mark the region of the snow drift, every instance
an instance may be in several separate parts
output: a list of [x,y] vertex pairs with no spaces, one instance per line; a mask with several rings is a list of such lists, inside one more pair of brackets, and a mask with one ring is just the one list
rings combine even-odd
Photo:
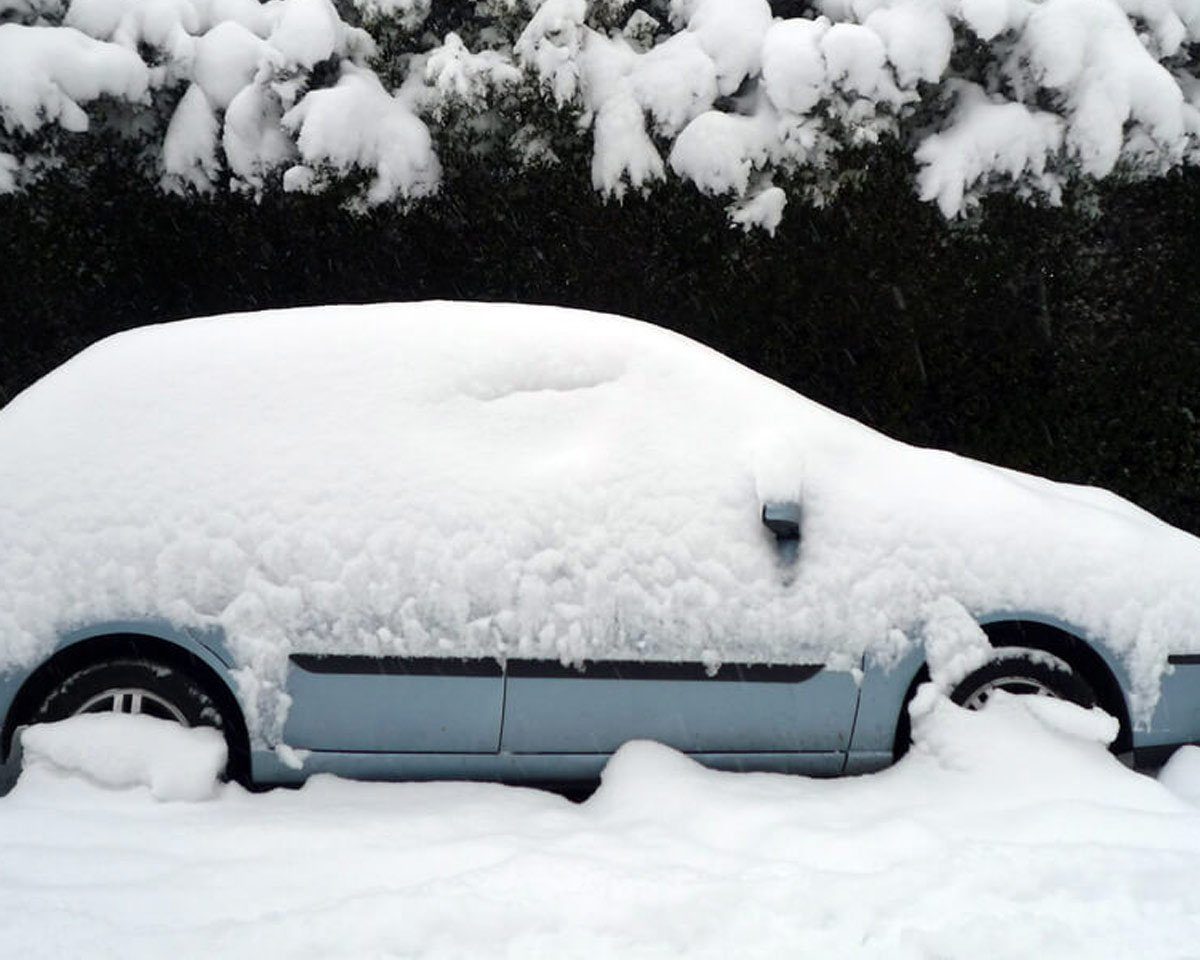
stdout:
[[[1168,653],[1200,650],[1200,542],[1105,491],[1067,486],[890,440],[679,336],[630,320],[547,307],[429,303],[307,309],[194,320],[134,330],[94,345],[15,399],[0,415],[0,667],[33,663],[71,626],[117,618],[165,617],[178,625],[223,627],[253,733],[272,739],[282,728],[287,657],[292,652],[547,657],[570,663],[597,657],[753,662],[822,661],[838,669],[895,660],[924,638],[954,659],[979,631],[969,615],[1036,610],[1074,625],[1121,655],[1132,678],[1134,720],[1148,716]],[[803,510],[799,558],[788,565],[759,519],[764,502],[797,501]]]
[[654,743],[628,743],[609,761],[599,793],[581,805],[541,791],[472,783],[364,784],[316,776],[301,789],[251,795],[229,784],[208,803],[159,805],[143,789],[99,790],[88,776],[52,775],[40,767],[26,769],[13,793],[0,801],[0,876],[5,881],[5,950],[23,958],[118,956],[125,960],[207,957],[292,960],[397,956],[443,960],[471,957],[774,959],[793,956],[890,960],[985,956],[999,960],[1194,957],[1200,924],[1196,863],[1200,850],[1200,811],[1152,780],[1126,769],[1104,749],[1102,718],[1061,702],[1052,724],[1035,711],[1038,700],[1001,695],[976,714],[929,694],[914,725],[915,747],[896,766],[879,774],[830,781],[778,775],[718,773]]
[[186,728],[180,724],[143,715],[100,713],[79,715],[68,719],[24,728],[20,738],[23,768],[53,777],[81,779],[109,789],[146,788],[154,799],[168,801],[195,801],[213,798],[227,760],[227,747],[222,733],[210,727]]

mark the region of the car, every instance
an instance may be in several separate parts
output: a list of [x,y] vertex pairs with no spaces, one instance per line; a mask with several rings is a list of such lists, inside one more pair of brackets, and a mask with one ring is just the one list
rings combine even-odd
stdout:
[[1120,721],[1114,751],[1149,766],[1200,734],[1200,541],[1104,490],[1063,484],[891,440],[677,334],[635,320],[551,307],[435,302],[311,308],[195,319],[134,329],[94,344],[0,410],[0,717],[6,758],[21,726],[93,712],[135,713],[224,730],[233,778],[255,785],[295,783],[318,771],[359,778],[479,778],[513,782],[590,781],[624,741],[655,739],[717,768],[836,776],[888,766],[908,745],[908,703],[925,680],[972,709],[999,689],[1096,705]]

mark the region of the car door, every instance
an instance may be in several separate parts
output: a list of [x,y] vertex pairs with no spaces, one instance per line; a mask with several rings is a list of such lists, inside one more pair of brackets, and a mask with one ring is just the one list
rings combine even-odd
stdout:
[[282,737],[289,746],[313,750],[409,753],[495,753],[499,747],[503,694],[503,670],[494,658],[423,658],[292,654],[289,664],[287,690],[293,700]]
[[831,758],[845,755],[853,725],[858,689],[849,673],[828,671],[814,664],[777,665],[728,663],[711,672],[702,662],[590,661],[578,667],[542,660],[510,660],[507,665],[502,750],[513,753],[610,753],[630,739],[650,738],[691,754],[751,754],[787,753],[812,757],[814,768],[827,769]]

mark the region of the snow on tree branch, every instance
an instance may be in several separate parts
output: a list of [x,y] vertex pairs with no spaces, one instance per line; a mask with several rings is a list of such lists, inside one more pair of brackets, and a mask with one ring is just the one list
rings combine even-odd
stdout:
[[[917,194],[954,218],[994,190],[1057,203],[1073,177],[1152,177],[1200,158],[1200,0],[817,0],[805,17],[777,18],[766,0],[340,0],[65,0],[0,0],[0,83],[0,192],[12,192],[36,177],[65,137],[151,130],[151,171],[167,191],[316,191],[343,180],[364,205],[411,200],[437,192],[446,148],[485,158],[498,149],[545,160],[588,155],[595,190],[614,199],[676,177],[727,201],[731,224],[775,231],[788,200],[821,203],[837,192],[850,147],[867,148],[890,137],[912,153]],[[104,99],[111,108],[89,114],[89,104]]]
[[107,94],[139,103],[147,99],[150,71],[134,53],[119,46],[98,41],[72,28],[27,27],[14,24],[0,25],[0,121],[6,131],[31,133],[50,123],[55,123],[69,131],[79,133],[88,130],[89,120],[80,104]]
[[294,166],[285,173],[284,189],[311,190],[318,178],[309,171],[325,168],[334,176],[356,169],[375,172],[364,197],[368,204],[382,203],[399,196],[423,196],[436,189],[441,172],[428,129],[414,113],[408,97],[389,95],[374,72],[346,63],[336,86],[312,91],[281,118],[282,128],[295,136],[299,155],[306,166]]

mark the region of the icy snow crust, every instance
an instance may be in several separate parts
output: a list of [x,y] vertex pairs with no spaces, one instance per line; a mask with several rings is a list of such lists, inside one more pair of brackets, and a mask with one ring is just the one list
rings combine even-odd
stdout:
[[[545,657],[573,663],[594,657],[824,663],[849,670],[865,655],[888,665],[927,636],[930,652],[959,675],[972,664],[963,651],[981,639],[969,614],[1041,610],[1103,640],[1123,658],[1132,678],[1135,718],[1148,719],[1167,653],[1200,650],[1200,543],[1108,492],[1060,484],[892,441],[679,336],[636,321],[548,307],[430,303],[308,309],[185,321],[118,334],[87,350],[14,400],[0,417],[0,667],[33,664],[70,627],[114,618],[165,617],[179,625],[223,627],[254,734],[272,741],[282,728],[287,701],[280,691],[291,652]],[[804,537],[795,567],[784,566],[759,516],[764,501],[800,501]]]

